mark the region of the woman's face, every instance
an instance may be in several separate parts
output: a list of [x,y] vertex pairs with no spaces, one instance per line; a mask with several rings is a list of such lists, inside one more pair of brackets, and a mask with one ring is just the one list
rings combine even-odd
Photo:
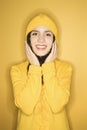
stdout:
[[47,54],[50,50],[52,46],[53,40],[53,34],[50,30],[43,26],[40,26],[38,27],[33,30],[32,31],[30,35],[30,39],[32,48],[35,54],[39,56],[43,56]]

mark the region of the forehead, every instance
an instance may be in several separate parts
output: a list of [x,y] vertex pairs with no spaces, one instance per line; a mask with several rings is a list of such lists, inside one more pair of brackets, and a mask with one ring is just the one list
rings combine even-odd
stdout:
[[50,31],[47,27],[43,26],[39,26],[35,28],[31,31],[37,31],[46,32],[44,31],[48,32],[51,32],[52,34],[51,29]]

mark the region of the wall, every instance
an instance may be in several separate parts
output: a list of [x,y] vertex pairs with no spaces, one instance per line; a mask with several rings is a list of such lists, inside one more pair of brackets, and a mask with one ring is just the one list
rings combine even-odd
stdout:
[[29,15],[35,10],[39,10],[44,9],[52,12],[52,13],[56,18],[58,21],[61,28],[61,37],[59,49],[59,58],[63,60],[69,61],[72,65],[73,67],[73,73],[71,89],[71,94],[70,101],[68,105],[67,112],[70,124],[72,130],[86,130],[87,128],[87,100],[86,102],[87,94],[87,56],[87,23],[87,1],[85,0],[59,0],[42,0],[9,0],[0,0],[0,60],[0,113],[0,130],[15,130],[16,124],[17,110],[14,104],[13,94],[11,81],[10,76],[10,70],[11,66],[15,64],[25,60],[26,56],[25,57],[24,42],[24,34]]

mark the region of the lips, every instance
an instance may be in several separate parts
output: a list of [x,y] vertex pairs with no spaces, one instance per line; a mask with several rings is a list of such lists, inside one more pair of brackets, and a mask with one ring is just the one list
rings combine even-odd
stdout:
[[38,50],[45,50],[47,47],[47,45],[42,44],[44,45],[37,44],[36,47]]

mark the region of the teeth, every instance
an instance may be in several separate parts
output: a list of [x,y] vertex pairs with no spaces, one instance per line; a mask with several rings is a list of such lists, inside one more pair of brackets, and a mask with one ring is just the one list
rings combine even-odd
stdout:
[[36,47],[40,49],[45,49],[47,47],[44,45],[37,45]]
[[45,46],[36,46],[39,48],[45,48]]

